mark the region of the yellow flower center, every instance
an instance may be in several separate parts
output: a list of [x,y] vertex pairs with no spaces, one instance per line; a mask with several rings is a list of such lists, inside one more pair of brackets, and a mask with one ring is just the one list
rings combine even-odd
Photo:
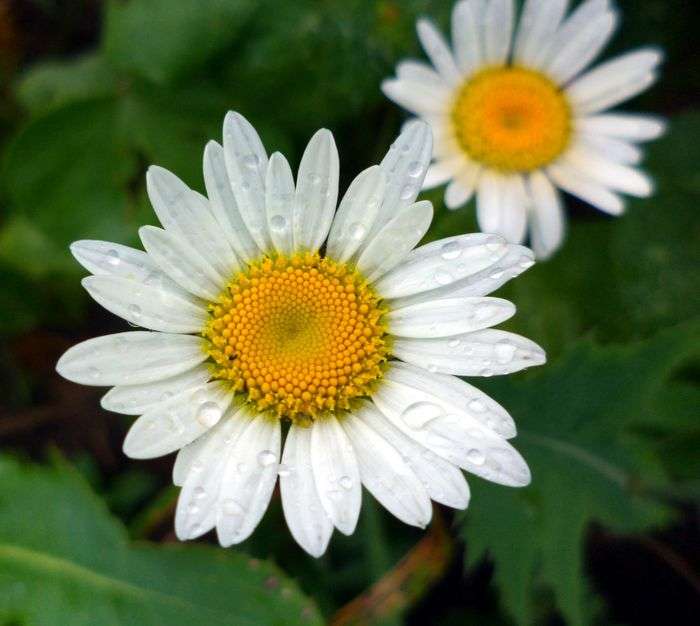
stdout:
[[215,378],[231,382],[234,389],[245,394],[258,409],[303,424],[325,413],[348,409],[352,400],[369,394],[375,382],[382,376],[382,365],[388,354],[387,337],[381,319],[384,312],[379,299],[360,274],[346,265],[308,252],[291,256],[265,257],[234,277],[216,302],[209,306],[209,319],[202,334],[212,342],[209,353],[213,361]]
[[483,69],[466,81],[459,91],[452,110],[452,115],[456,137],[463,150],[474,160],[502,172],[517,172],[534,170],[554,160],[567,146],[571,133],[571,110],[564,94],[551,80],[539,72],[517,67]]

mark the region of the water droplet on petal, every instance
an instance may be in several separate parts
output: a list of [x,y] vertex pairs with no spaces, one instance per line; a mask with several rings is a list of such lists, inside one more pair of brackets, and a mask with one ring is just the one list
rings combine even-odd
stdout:
[[206,495],[206,491],[202,486],[198,486],[193,490],[193,494],[195,498],[200,499],[204,498]]
[[435,272],[434,276],[434,280],[440,285],[447,285],[451,283],[454,279],[452,275],[446,270],[439,269]]
[[348,476],[343,476],[339,479],[339,483],[342,488],[346,490],[350,490],[354,484],[352,479]]
[[251,169],[255,169],[259,166],[260,162],[259,158],[256,154],[252,154],[252,153],[244,157],[243,161],[245,166]]
[[222,501],[221,506],[222,512],[226,515],[241,515],[244,510],[242,506],[232,498],[228,498]]
[[271,465],[276,462],[277,458],[273,452],[269,450],[262,450],[258,455],[258,463],[263,467],[267,467]]
[[418,178],[422,174],[423,170],[423,165],[418,161],[414,161],[409,164],[407,171],[408,175],[413,178]]
[[278,467],[278,475],[281,477],[285,477],[290,475],[292,470],[293,469],[289,466],[283,463],[281,463]]
[[130,304],[128,308],[128,312],[134,319],[138,319],[140,317],[141,313],[141,309],[138,305],[134,304]]
[[486,410],[486,405],[479,399],[475,398],[469,402],[468,407],[471,411],[478,412],[482,412]]
[[467,453],[467,457],[468,461],[475,465],[481,466],[485,461],[485,457],[484,453],[480,450],[476,448],[471,448]]
[[119,252],[115,249],[110,249],[106,255],[106,261],[108,265],[115,267],[119,265],[121,261]]
[[434,403],[421,401],[409,405],[402,411],[401,418],[409,428],[417,430],[421,429],[431,421],[444,414],[442,407]]
[[494,351],[497,359],[500,363],[507,363],[511,361],[515,355],[516,351],[516,346],[506,341],[502,341],[495,345]]
[[217,424],[222,415],[222,411],[218,404],[212,401],[208,401],[201,404],[197,410],[196,415],[197,421],[203,426],[210,428]]
[[89,368],[88,368],[87,372],[90,378],[94,379],[98,379],[101,375],[101,371],[96,367],[91,367]]
[[462,251],[460,244],[456,241],[452,241],[443,245],[441,255],[443,259],[448,260],[452,260],[456,259],[460,256]]
[[413,198],[416,191],[415,185],[411,184],[407,184],[401,189],[400,196],[400,200],[408,200]]
[[287,219],[282,215],[274,215],[270,220],[270,227],[273,232],[280,233],[284,232],[287,228]]
[[364,238],[366,234],[366,227],[362,223],[356,222],[348,226],[347,234],[349,238],[353,240],[358,241]]
[[459,347],[460,341],[459,339],[450,339],[452,340],[448,341],[448,347],[453,348]]

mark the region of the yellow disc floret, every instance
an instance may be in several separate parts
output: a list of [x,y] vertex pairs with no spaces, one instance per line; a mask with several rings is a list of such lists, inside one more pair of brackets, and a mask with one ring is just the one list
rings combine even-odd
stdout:
[[209,306],[209,318],[203,333],[210,341],[215,378],[227,381],[259,409],[302,424],[328,412],[348,409],[352,400],[369,394],[374,383],[381,377],[388,350],[380,300],[359,273],[344,265],[308,252],[291,256],[265,257],[234,277],[216,302]]
[[569,104],[564,94],[555,83],[539,72],[517,67],[483,69],[468,80],[459,91],[452,109],[452,115],[455,133],[458,143],[473,160],[503,172],[531,171],[553,161],[567,146],[571,133],[571,112]]

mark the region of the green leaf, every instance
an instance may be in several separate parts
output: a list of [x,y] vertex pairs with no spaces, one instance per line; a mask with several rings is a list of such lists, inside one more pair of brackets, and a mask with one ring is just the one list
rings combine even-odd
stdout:
[[156,83],[165,84],[191,74],[214,56],[222,52],[236,37],[245,24],[246,20],[256,3],[246,0],[177,0],[131,0],[127,2],[111,0],[107,9],[103,46],[110,61],[119,69],[135,73]]
[[622,346],[601,347],[583,340],[569,347],[558,361],[545,367],[536,375],[492,381],[483,387],[505,405],[517,419],[520,431],[515,443],[532,468],[533,484],[525,490],[507,490],[474,481],[473,507],[462,517],[462,533],[467,542],[467,562],[472,565],[489,553],[495,563],[495,581],[501,591],[504,604],[519,624],[534,624],[533,592],[543,587],[553,591],[556,603],[571,625],[589,624],[582,548],[587,527],[593,520],[620,532],[637,532],[667,520],[668,510],[651,496],[665,483],[659,463],[644,440],[634,434],[635,427],[654,411],[670,377],[688,358],[698,353],[696,338],[700,324],[691,324],[664,331],[653,339]]
[[7,457],[0,457],[0,620],[47,626],[127,624],[141,626],[209,624],[214,625],[267,625],[322,624],[314,605],[271,563],[250,559],[240,552],[201,545],[153,545],[143,542],[130,544],[122,526],[112,518],[75,471],[61,464],[54,469],[23,465]]

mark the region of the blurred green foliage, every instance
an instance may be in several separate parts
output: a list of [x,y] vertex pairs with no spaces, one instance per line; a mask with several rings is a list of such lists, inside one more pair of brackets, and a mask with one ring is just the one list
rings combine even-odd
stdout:
[[[519,313],[507,326],[547,347],[551,362],[539,371],[479,384],[512,412],[521,430],[516,442],[533,468],[533,486],[518,492],[472,479],[472,506],[454,519],[453,538],[464,542],[466,558],[459,580],[490,563],[495,567],[486,603],[471,605],[457,594],[376,613],[376,624],[399,624],[406,613],[414,624],[545,624],[557,613],[569,624],[611,623],[610,612],[586,579],[586,534],[594,522],[621,534],[666,528],[698,499],[700,428],[697,421],[698,308],[700,251],[700,113],[693,111],[700,85],[700,70],[683,1],[622,1],[623,26],[610,52],[648,43],[664,46],[668,60],[663,82],[629,106],[670,116],[670,134],[650,147],[646,165],[659,183],[653,199],[630,202],[626,216],[612,220],[569,199],[571,218],[566,246],[550,261],[536,266],[498,293],[518,304]],[[70,241],[92,237],[136,245],[138,226],[156,221],[145,196],[144,171],[149,163],[164,165],[201,191],[201,155],[207,139],[219,139],[225,110],[240,110],[260,131],[268,151],[282,150],[295,165],[307,138],[321,125],[333,129],[340,149],[343,187],[362,169],[379,160],[400,127],[403,114],[383,98],[378,85],[402,56],[420,56],[414,30],[416,16],[428,13],[445,27],[452,3],[435,0],[113,0],[103,6],[97,44],[25,65],[4,85],[0,145],[0,371],[9,407],[72,414],[87,405],[95,422],[105,419],[92,395],[80,405],[72,395],[58,408],[51,403],[55,390],[43,380],[52,364],[27,365],[27,349],[50,336],[64,347],[75,337],[103,333],[107,324],[79,288],[80,269],[67,252]],[[168,486],[168,467],[102,462],[80,446],[66,446],[73,462],[92,487],[62,460],[41,467],[5,456],[0,461],[0,623],[27,625],[193,623],[269,624],[320,623],[314,601],[327,617],[378,580],[387,580],[402,555],[425,535],[400,525],[366,499],[360,526],[354,537],[334,537],[328,554],[318,561],[304,556],[288,536],[277,499],[256,534],[239,550],[133,542],[126,537],[152,537],[171,524],[174,489]],[[447,212],[438,190],[424,195],[435,203],[437,217],[430,239],[476,229],[472,208]],[[49,442],[38,435],[12,443],[21,453],[44,457]],[[38,11],[80,11],[82,1],[39,3]],[[9,408],[1,410],[0,429],[17,418]],[[264,560],[271,556],[288,574]]]

